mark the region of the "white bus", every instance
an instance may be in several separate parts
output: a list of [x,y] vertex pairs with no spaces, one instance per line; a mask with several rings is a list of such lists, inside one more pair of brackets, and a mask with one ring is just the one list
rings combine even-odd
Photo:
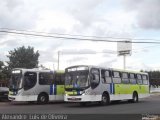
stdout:
[[124,70],[111,69],[92,66],[80,65],[76,65],[78,66],[72,66],[65,69],[65,95],[64,100],[67,102],[78,102],[82,105],[84,105],[88,102],[98,102],[102,104],[102,105],[106,105],[110,103],[110,101],[119,100],[128,100],[134,102],[138,102],[139,98],[141,98],[149,96],[149,80],[148,75],[147,73],[130,71]]
[[17,69],[13,69],[12,72],[10,81],[9,86],[9,97],[8,95],[9,100],[14,101],[25,101],[32,102],[36,101],[43,104],[48,102],[51,101],[64,101],[64,71],[54,71],[48,70],[30,69],[23,69],[15,68]]

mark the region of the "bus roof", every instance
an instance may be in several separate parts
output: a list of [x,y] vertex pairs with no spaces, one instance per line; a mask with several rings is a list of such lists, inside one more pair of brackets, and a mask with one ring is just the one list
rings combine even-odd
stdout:
[[53,70],[45,69],[33,68],[34,69],[21,68],[16,68],[12,69],[12,71],[17,70],[27,71],[38,72],[55,72]]
[[13,71],[16,70],[21,70],[25,72],[27,71],[36,72],[52,72],[61,73],[65,73],[65,71],[63,70],[55,70],[43,69],[35,68],[31,69],[23,68],[16,68],[12,69]]
[[103,67],[91,65],[77,65],[68,67],[69,68],[81,66],[79,67],[84,66],[86,66],[90,68],[94,67],[95,68],[105,69],[114,71],[127,72],[138,74],[147,74],[149,73],[137,71],[129,70],[117,69],[115,68]]
[[127,72],[139,74],[147,74],[149,73],[137,71],[129,70],[118,69],[114,69],[112,70],[123,72]]

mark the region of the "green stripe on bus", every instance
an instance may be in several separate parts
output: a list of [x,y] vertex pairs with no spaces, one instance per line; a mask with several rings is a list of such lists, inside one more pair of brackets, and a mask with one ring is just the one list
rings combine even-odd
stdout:
[[114,89],[115,87],[115,94],[131,94],[135,91],[137,91],[139,93],[145,93],[143,94],[149,93],[149,89],[148,85],[140,85],[136,84],[138,85],[126,84],[113,84],[115,85]]
[[65,85],[59,85],[55,86],[57,87],[57,95],[61,95],[64,94],[65,91],[64,86]]

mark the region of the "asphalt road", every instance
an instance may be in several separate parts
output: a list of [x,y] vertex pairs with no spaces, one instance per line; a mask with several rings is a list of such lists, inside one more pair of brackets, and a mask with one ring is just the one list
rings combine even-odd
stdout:
[[48,104],[44,105],[33,104],[29,104],[25,102],[17,102],[0,102],[0,113],[40,113],[45,114],[43,113],[49,114],[47,113],[58,114],[160,114],[160,95],[151,95],[150,97],[143,99],[139,99],[141,100],[137,103],[129,103],[126,101],[119,102],[117,103],[112,103],[108,106],[101,106],[98,104],[90,104],[84,107],[76,103],[66,103],[60,102],[62,103],[56,102],[52,102]]

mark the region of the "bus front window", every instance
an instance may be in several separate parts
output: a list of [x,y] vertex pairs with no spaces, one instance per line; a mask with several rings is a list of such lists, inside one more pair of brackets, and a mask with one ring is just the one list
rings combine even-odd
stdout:
[[21,88],[22,88],[22,74],[21,70],[13,70],[12,73],[9,85],[9,89],[12,91],[13,90],[17,90]]
[[72,71],[67,70],[69,71],[66,73],[65,82],[66,88],[68,86],[69,88],[73,87],[71,88],[84,88],[89,86],[88,79],[89,70],[83,69],[85,70],[77,69],[79,68],[73,69],[72,67]]

